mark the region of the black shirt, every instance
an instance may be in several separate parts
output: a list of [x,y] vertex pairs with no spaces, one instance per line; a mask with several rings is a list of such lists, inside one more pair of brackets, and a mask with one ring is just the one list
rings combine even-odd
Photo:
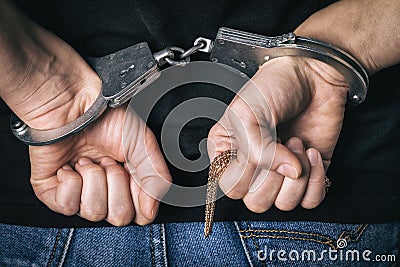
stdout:
[[[271,1],[182,1],[176,0],[168,1],[98,0],[42,1],[15,0],[23,11],[37,22],[69,43],[81,54],[87,56],[102,56],[143,41],[147,42],[154,52],[172,45],[188,48],[199,35],[213,39],[219,27],[223,26],[251,32],[274,36],[292,31],[308,17],[334,1],[291,1],[287,0]],[[257,214],[247,210],[241,200],[232,200],[225,197],[217,201],[215,220],[272,220],[276,221],[305,220],[348,223],[385,222],[400,219],[400,163],[400,113],[398,81],[400,66],[396,65],[374,75],[371,79],[367,100],[360,106],[346,110],[343,128],[328,173],[333,185],[322,204],[317,209],[307,210],[299,207],[289,212],[278,211],[275,207],[262,214]],[[52,212],[36,199],[29,183],[30,170],[27,148],[13,137],[8,126],[10,110],[1,102],[0,131],[0,222],[37,226],[94,226],[107,225],[107,222],[91,223],[76,216],[68,217]],[[204,84],[192,84],[190,90],[180,87],[163,97],[154,109],[148,123],[159,140],[162,121],[174,107],[185,100],[201,96],[211,97],[229,103],[233,95],[225,90]],[[190,160],[194,160],[200,156],[198,145],[206,136],[214,122],[205,118],[189,122],[179,136],[182,153]],[[161,204],[156,222],[204,221],[204,207],[184,208]],[[188,186],[206,184],[208,169],[195,173],[182,171],[168,164],[175,183]]]

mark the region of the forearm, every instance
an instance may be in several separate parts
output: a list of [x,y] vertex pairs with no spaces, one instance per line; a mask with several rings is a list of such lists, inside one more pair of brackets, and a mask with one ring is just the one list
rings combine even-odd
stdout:
[[0,65],[0,96],[8,102],[13,103],[12,99],[17,93],[22,94],[27,91],[25,87],[28,86],[23,82],[27,80],[33,82],[30,87],[37,87],[48,79],[48,74],[44,76],[37,75],[40,73],[45,73],[46,65],[49,65],[51,61],[51,56],[34,40],[37,28],[35,24],[30,22],[23,14],[8,1],[0,0],[0,60],[3,64]]
[[[15,113],[23,120],[35,128],[53,128],[58,127],[76,118],[88,108],[97,96],[100,88],[98,76],[93,71],[73,48],[56,36],[41,27],[32,21],[22,13],[11,3],[7,0],[0,0],[0,63],[0,96]],[[59,121],[54,121],[51,117],[58,117]]]
[[313,38],[330,43],[350,53],[357,58],[360,62],[367,70],[370,75],[382,69],[400,62],[400,1],[390,0],[343,0],[333,4],[322,10],[314,14],[301,24],[295,31],[297,35]]

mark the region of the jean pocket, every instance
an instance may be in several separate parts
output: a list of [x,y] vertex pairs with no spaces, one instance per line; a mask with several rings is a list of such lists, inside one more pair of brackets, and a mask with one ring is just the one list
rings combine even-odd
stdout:
[[73,233],[73,229],[40,228],[1,224],[0,225],[0,266],[61,266],[65,258]]
[[389,266],[395,262],[398,255],[399,235],[399,224],[381,224],[377,225],[359,224],[344,224],[313,222],[238,222],[237,226],[239,234],[250,261],[256,266],[281,266],[285,265],[294,266],[350,266],[366,266],[370,263],[377,267],[378,257],[384,255],[385,261],[378,262],[383,266]]

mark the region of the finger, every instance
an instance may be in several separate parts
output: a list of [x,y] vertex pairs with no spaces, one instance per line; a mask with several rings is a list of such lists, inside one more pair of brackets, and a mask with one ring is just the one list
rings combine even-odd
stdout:
[[80,207],[80,202],[82,186],[82,179],[78,173],[74,171],[70,165],[67,164],[57,171],[57,176],[59,183],[56,193],[55,198],[56,205],[59,207],[58,213],[59,212],[65,215],[74,215],[79,211]]
[[304,208],[311,209],[317,207],[321,203],[325,196],[325,172],[323,163],[321,155],[316,149],[310,147],[306,152],[308,158],[311,166],[311,170],[306,191],[300,205]]
[[140,184],[138,183],[142,180],[134,176],[138,175],[137,174],[135,169],[128,163],[123,167],[130,173],[131,180],[130,178],[130,189],[135,211],[134,222],[139,225],[146,225],[152,222],[157,214],[158,210],[159,201],[156,200],[155,204],[152,208],[151,213],[152,211],[152,214],[143,215],[142,209],[143,210],[147,210],[143,208],[141,208],[141,204],[142,204],[139,200],[139,195],[142,194],[142,188]]
[[[168,190],[171,185],[172,179],[155,137],[149,128],[145,125],[143,121],[139,119],[135,112],[129,107],[126,114],[124,131],[124,145],[129,171],[136,174],[131,176],[135,179],[136,184],[131,187],[133,189],[132,196],[135,197],[135,192],[138,197],[137,201],[141,204],[134,203],[136,212],[135,220],[138,215],[138,211],[150,221],[154,220],[156,214],[158,209],[159,202]],[[125,131],[127,129],[135,129],[133,130]],[[135,188],[136,185],[140,188]]]
[[90,221],[99,221],[105,219],[107,215],[108,209],[107,205],[108,200],[106,175],[104,169],[99,165],[94,163],[88,158],[80,158],[75,166],[75,168],[82,178],[83,183],[82,190],[80,209],[80,216]]
[[[229,197],[235,199],[243,198],[247,193],[251,183],[260,172],[260,167],[265,167],[269,164],[261,164],[258,162],[271,162],[271,156],[269,151],[261,155],[259,159],[254,158],[250,159],[241,152],[242,150],[240,145],[237,154],[237,159],[232,160],[232,161],[222,176],[219,183],[221,190]],[[275,147],[275,153],[272,164],[268,169],[288,178],[297,179],[302,171],[302,164],[293,152],[289,150],[285,145],[272,143],[271,142],[270,147]],[[264,150],[273,150],[269,147]]]
[[[270,129],[260,126],[261,124],[257,119],[252,110],[242,103],[240,104],[245,111],[241,111],[237,104],[241,101],[235,101],[232,105],[232,109],[227,111],[224,116],[228,116],[229,124],[227,127],[231,129],[235,136],[236,143],[233,147],[237,146],[237,159],[232,160],[230,164],[221,178],[219,184],[224,193],[229,197],[236,199],[243,198],[248,191],[251,182],[259,173],[260,169],[270,169],[275,170],[281,174],[296,179],[301,171],[301,164],[295,155],[283,145],[276,143]],[[226,117],[221,120],[227,121]],[[214,135],[214,140],[218,141]],[[226,145],[226,142],[222,145]]]
[[239,94],[233,100],[224,116],[228,116],[231,130],[236,136],[238,148],[244,151],[241,152],[248,156],[248,161],[259,168],[270,169],[290,178],[297,179],[301,174],[301,164],[297,157],[285,146],[279,143],[276,136],[274,113],[269,107],[268,100],[265,96],[262,90],[258,87],[257,82],[252,81],[246,84]]
[[243,200],[247,208],[252,211],[257,213],[261,213],[266,211],[273,205],[282,185],[284,178],[285,177],[280,174],[273,171],[262,170],[253,183],[250,188],[249,192],[244,196]]
[[[149,214],[143,215],[143,214],[142,210],[146,210],[140,207],[142,203],[139,200],[139,196],[141,193],[141,186],[137,183],[141,179],[133,177],[136,175],[135,173],[130,175],[132,175],[132,177],[130,180],[130,188],[134,206],[135,209],[134,222],[139,225],[146,225],[152,222],[155,216],[155,214]],[[157,212],[158,208],[158,205],[153,206],[155,207],[151,207],[151,212]]]
[[53,211],[69,216],[77,213],[79,209],[82,185],[82,180],[79,174],[74,171],[70,166],[66,164],[57,171],[56,175],[46,179],[39,179],[35,177],[31,177],[31,183],[35,193],[39,200],[40,200]]
[[104,157],[106,158],[101,159],[100,165],[105,171],[107,179],[108,211],[107,215],[106,220],[113,225],[117,226],[121,226],[129,224],[133,219],[134,215],[134,211],[133,200],[130,192],[129,177],[127,171],[121,166],[113,159],[109,157]]
[[225,114],[210,130],[208,135],[207,142],[207,150],[209,158],[213,159],[223,152],[229,150],[237,150],[238,144],[237,146],[237,141],[233,135],[234,134],[229,132],[230,124],[228,119]]
[[287,147],[297,156],[301,163],[303,172],[301,176],[296,180],[285,177],[282,186],[278,195],[275,202],[275,206],[279,209],[287,211],[293,209],[299,204],[302,199],[307,186],[310,168],[308,159],[305,152],[305,149],[300,138],[295,137],[290,139],[287,143]]
[[219,185],[221,189],[229,198],[236,199],[240,199],[244,197],[248,191],[251,181],[260,171],[253,165],[248,163],[246,158],[243,154],[238,151],[236,159],[232,159],[230,164],[221,177],[219,181]]
[[303,170],[302,167],[302,163],[294,152],[289,149],[284,145],[279,143],[275,145],[275,153],[271,169],[272,170],[288,178],[293,179],[298,179],[301,175]]
[[[246,157],[243,153],[243,149],[238,149],[237,141],[234,136],[231,137],[229,133],[230,123],[227,115],[225,115],[210,130],[207,142],[207,149],[210,159],[213,159],[221,153],[228,150],[237,150],[237,159],[231,159],[230,166],[225,171],[219,181],[219,185],[222,191],[229,197],[233,199],[240,199],[247,193],[250,181],[257,171],[255,167],[249,164]],[[243,179],[243,177],[248,177],[251,179]]]

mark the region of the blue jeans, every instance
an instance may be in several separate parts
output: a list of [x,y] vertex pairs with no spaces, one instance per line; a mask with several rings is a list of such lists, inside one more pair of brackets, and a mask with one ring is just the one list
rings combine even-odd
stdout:
[[218,222],[214,224],[212,236],[206,239],[203,235],[203,223],[175,223],[140,226],[97,228],[35,228],[0,224],[0,266],[165,266],[393,266],[399,261],[400,235],[400,223],[366,225],[321,223],[317,222]]

